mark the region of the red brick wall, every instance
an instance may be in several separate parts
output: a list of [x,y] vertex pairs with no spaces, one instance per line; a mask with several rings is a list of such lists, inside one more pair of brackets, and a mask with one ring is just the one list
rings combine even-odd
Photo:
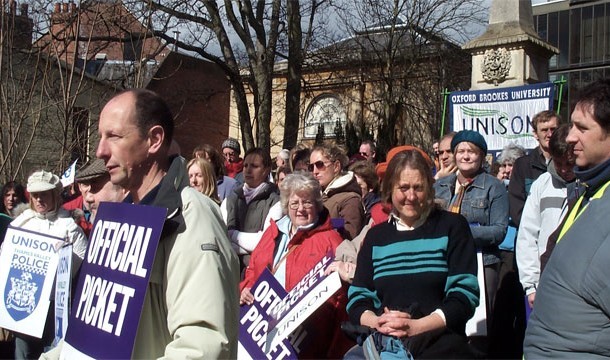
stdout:
[[174,114],[176,127],[174,137],[181,147],[182,155],[189,160],[193,150],[197,145],[208,143],[220,149],[222,142],[228,137],[229,125],[230,85],[220,67],[210,62],[172,52],[164,62],[154,79],[149,84],[147,88],[160,94],[169,104]]

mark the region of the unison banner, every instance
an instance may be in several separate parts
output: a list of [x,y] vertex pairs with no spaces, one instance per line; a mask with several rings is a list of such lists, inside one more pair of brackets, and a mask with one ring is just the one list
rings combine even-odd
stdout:
[[0,327],[40,338],[43,332],[50,305],[51,292],[58,262],[58,249],[65,243],[62,239],[35,232],[9,226],[6,233],[0,258],[0,290],[4,300],[0,306]]
[[[267,348],[273,348],[293,333],[308,317],[337,291],[341,288],[341,281],[337,272],[333,272],[328,275],[324,275],[325,271],[333,260],[334,256],[329,252],[320,260],[278,304],[271,309],[271,313],[273,320],[270,324],[270,329],[267,340]],[[298,352],[298,344],[293,343],[293,345]]]
[[64,338],[67,330],[70,307],[71,284],[72,276],[72,252],[73,246],[70,244],[59,249],[59,263],[57,267],[55,293],[55,338],[53,344],[56,345]]
[[489,152],[501,151],[509,143],[520,145],[527,149],[532,149],[538,145],[533,135],[532,118],[540,111],[552,109],[554,94],[554,83],[544,83],[515,87],[472,91],[452,92],[449,97],[449,106],[451,113],[451,123],[453,131],[474,130],[483,135],[487,143]]
[[157,247],[165,219],[166,209],[162,208],[121,203],[101,203],[94,224],[89,244],[77,283],[64,344],[60,358],[65,359],[93,358],[98,359],[125,359],[131,357],[136,334]]
[[280,360],[297,359],[296,353],[288,339],[285,339],[265,353],[267,336],[269,329],[269,323],[272,321],[271,312],[274,307],[278,305],[287,294],[286,290],[282,286],[267,268],[261,274],[252,288],[251,291],[254,296],[254,301],[252,305],[242,305],[240,308],[240,321],[238,355],[238,360],[261,359],[271,359]]

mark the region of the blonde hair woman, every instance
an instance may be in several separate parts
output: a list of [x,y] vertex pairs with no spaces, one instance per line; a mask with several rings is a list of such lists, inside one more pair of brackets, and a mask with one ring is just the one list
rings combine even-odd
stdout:
[[220,204],[220,200],[218,194],[216,179],[213,166],[209,161],[203,158],[194,158],[187,163],[187,170],[189,177],[190,186],[212,199],[218,204]]

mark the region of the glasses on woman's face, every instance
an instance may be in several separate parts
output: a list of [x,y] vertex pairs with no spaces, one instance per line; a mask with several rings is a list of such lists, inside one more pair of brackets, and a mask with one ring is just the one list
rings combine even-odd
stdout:
[[289,209],[294,210],[298,210],[301,205],[304,209],[311,209],[314,205],[314,203],[310,201],[307,200],[299,202],[300,201],[293,201],[288,204]]
[[325,162],[321,160],[320,160],[308,165],[308,169],[310,173],[311,172],[314,170],[314,165],[316,169],[321,171],[325,169],[328,165],[332,164],[332,162]]

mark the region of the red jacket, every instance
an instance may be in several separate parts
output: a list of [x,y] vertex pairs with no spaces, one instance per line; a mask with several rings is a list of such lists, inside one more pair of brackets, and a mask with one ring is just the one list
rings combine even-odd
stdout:
[[374,204],[370,211],[371,215],[371,219],[373,219],[373,226],[382,223],[387,222],[390,214],[392,210],[392,205],[382,202]]
[[92,229],[93,225],[88,221],[84,215],[84,207],[83,196],[79,194],[79,196],[67,202],[62,205],[63,208],[68,211],[72,214],[74,210],[79,210],[83,211],[83,215],[75,218],[75,222],[81,227],[87,237],[88,238]]
[[[347,320],[346,308],[347,300],[347,287],[344,286],[304,322],[303,326],[306,330],[308,335],[300,344],[299,358],[342,358],[345,353],[354,344],[341,332],[340,323]],[[289,242],[288,247],[299,246],[288,254],[286,260],[286,290],[290,291],[331,249],[333,254],[337,246],[342,242],[342,238],[337,231],[333,230],[327,210],[325,208],[320,215],[320,225],[310,230],[297,232]],[[259,243],[253,252],[243,280],[240,284],[240,292],[246,287],[251,287],[265,268],[272,268],[275,246],[280,243],[275,241],[281,235],[276,223],[272,220],[270,225],[263,234]]]

